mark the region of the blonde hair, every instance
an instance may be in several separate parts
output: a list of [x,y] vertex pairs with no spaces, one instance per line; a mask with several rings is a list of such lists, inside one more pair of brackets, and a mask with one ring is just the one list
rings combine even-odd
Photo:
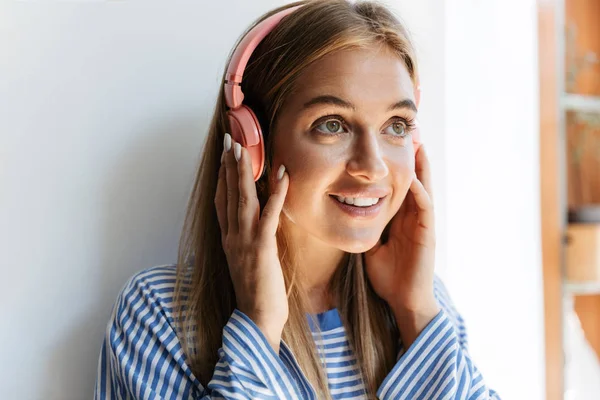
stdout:
[[[406,28],[383,6],[373,2],[350,2],[343,0],[312,0],[293,3],[267,13],[258,22],[279,11],[300,4],[304,5],[283,20],[260,44],[250,59],[244,75],[242,87],[246,103],[255,111],[263,129],[267,158],[264,175],[256,184],[261,207],[265,204],[269,191],[267,175],[271,173],[272,136],[279,113],[286,100],[293,92],[297,79],[307,66],[335,51],[383,45],[392,50],[402,60],[414,82],[417,75],[414,52]],[[236,300],[223,249],[214,201],[224,135],[229,130],[223,91],[219,94],[198,171],[189,202],[180,243],[174,301],[175,322],[182,347],[192,371],[204,386],[211,380],[218,357],[218,350],[222,345],[222,330],[236,306]],[[374,293],[365,274],[362,254],[350,254],[348,264],[334,273],[331,285],[350,345],[357,359],[368,396],[374,398],[377,389],[395,363],[399,334],[388,305]],[[307,318],[306,294],[299,279],[293,249],[285,235],[286,230],[283,222],[277,232],[279,252],[288,294],[289,316],[282,337],[292,350],[302,370],[317,392],[330,399],[326,374],[319,357]]]

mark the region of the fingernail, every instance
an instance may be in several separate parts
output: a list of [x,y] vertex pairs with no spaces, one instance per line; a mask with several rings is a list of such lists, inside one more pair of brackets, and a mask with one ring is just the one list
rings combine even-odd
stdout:
[[234,154],[236,161],[239,161],[241,157],[241,146],[240,144],[236,142],[233,147],[234,149]]
[[282,164],[279,168],[277,175],[277,179],[280,180],[282,179],[285,171],[285,166],[283,165]]
[[225,152],[229,152],[231,150],[232,140],[231,135],[228,133],[226,133],[224,139],[224,146]]

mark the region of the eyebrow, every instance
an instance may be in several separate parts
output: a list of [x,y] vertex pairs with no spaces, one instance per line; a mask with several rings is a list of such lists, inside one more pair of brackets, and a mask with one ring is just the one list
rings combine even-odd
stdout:
[[410,99],[405,99],[391,105],[388,109],[388,111],[393,111],[397,109],[410,109],[416,112],[418,111],[415,103]]
[[[355,110],[356,108],[353,104],[335,96],[331,95],[322,95],[314,98],[308,101],[303,105],[303,109],[306,109],[316,105],[333,105],[349,109]],[[417,113],[417,108],[414,102],[410,99],[405,99],[392,104],[388,109],[388,111],[393,111],[399,109],[410,109]]]
[[314,98],[305,103],[303,107],[305,109],[309,108],[316,105],[334,105],[350,109],[355,110],[355,106],[351,103],[332,95],[322,95]]

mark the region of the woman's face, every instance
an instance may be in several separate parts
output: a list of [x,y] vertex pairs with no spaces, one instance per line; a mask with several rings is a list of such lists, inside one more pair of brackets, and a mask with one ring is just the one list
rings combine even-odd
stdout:
[[385,227],[398,210],[406,195],[413,177],[415,160],[412,139],[410,132],[416,113],[413,85],[406,67],[396,55],[382,47],[381,49],[347,50],[328,55],[312,65],[299,77],[294,91],[283,106],[275,127],[273,167],[275,171],[283,163],[291,178],[283,214],[294,224],[292,229],[314,237],[327,244],[347,252],[357,253],[366,251],[375,245]]

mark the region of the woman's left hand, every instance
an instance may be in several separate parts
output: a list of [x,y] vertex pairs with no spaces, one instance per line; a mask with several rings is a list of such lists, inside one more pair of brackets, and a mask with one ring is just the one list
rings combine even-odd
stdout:
[[435,317],[439,310],[433,291],[436,238],[429,162],[422,146],[416,153],[416,173],[406,197],[400,209],[392,219],[387,242],[379,243],[365,254],[365,258],[367,275],[376,293],[389,304],[397,320],[405,347],[407,342],[412,342],[429,321]]

